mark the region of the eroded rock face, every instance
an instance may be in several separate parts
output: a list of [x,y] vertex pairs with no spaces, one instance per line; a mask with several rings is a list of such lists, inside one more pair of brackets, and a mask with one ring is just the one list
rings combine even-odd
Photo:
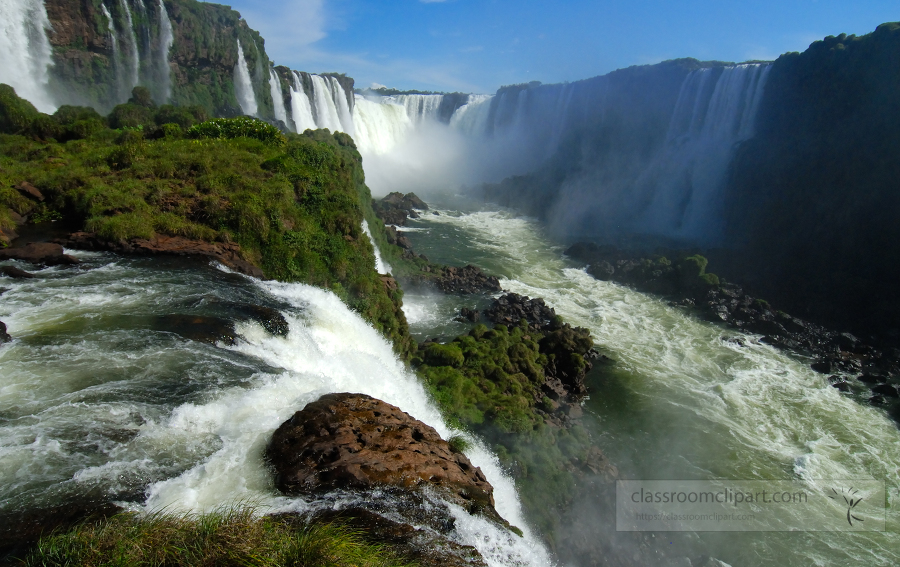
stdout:
[[114,242],[103,239],[94,234],[85,232],[75,232],[64,242],[67,247],[88,250],[106,250],[126,254],[153,255],[204,256],[216,259],[228,267],[245,274],[261,279],[266,278],[260,268],[244,259],[239,245],[231,242],[208,242],[176,236],[157,235],[150,240],[135,238],[128,241]]
[[276,430],[267,448],[267,456],[277,472],[276,487],[288,494],[314,494],[340,488],[349,489],[372,489],[382,487],[397,487],[407,489],[431,487],[447,499],[462,506],[470,512],[483,512],[489,516],[499,518],[493,508],[493,488],[479,468],[474,466],[465,455],[453,451],[432,427],[411,417],[397,407],[363,394],[338,393],[326,395],[297,412]]

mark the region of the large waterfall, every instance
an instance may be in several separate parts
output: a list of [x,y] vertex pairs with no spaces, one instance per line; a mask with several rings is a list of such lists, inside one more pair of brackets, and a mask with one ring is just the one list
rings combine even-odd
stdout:
[[167,102],[171,97],[171,70],[169,64],[169,52],[174,42],[174,37],[173,28],[166,9],[163,0],[159,0],[159,9],[160,43],[159,47],[158,68],[159,77],[158,88],[160,102]]
[[45,112],[55,110],[56,104],[46,88],[49,78],[48,68],[52,65],[52,52],[47,32],[50,28],[50,23],[42,0],[0,0],[0,58],[3,62],[0,66],[0,83],[5,83],[14,87],[19,95],[29,100],[40,110]]

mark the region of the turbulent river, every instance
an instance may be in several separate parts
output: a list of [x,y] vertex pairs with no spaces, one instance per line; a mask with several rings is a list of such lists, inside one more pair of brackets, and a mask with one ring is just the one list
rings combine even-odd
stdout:
[[[132,509],[210,510],[235,501],[251,502],[265,510],[303,510],[340,503],[340,493],[318,501],[280,497],[261,458],[267,436],[295,411],[327,392],[362,392],[392,403],[435,427],[445,438],[452,433],[411,373],[393,356],[389,344],[330,293],[306,285],[256,281],[201,262],[162,258],[144,259],[75,251],[83,265],[42,269],[34,280],[1,280],[0,316],[16,340],[0,349],[0,511],[3,515],[87,501],[114,501]],[[589,328],[603,351],[618,362],[594,382],[584,409],[595,440],[618,467],[623,479],[787,479],[814,483],[819,479],[880,479],[889,485],[886,533],[667,533],[658,539],[718,558],[736,567],[766,565],[900,565],[900,520],[894,509],[900,468],[900,432],[884,413],[831,389],[805,362],[723,327],[701,321],[659,299],[592,278],[570,263],[536,223],[504,211],[461,212],[441,209],[413,222],[408,233],[417,250],[435,261],[456,264],[475,263],[500,276],[504,289],[544,299],[572,323]],[[521,541],[459,511],[454,539],[476,546],[493,565],[548,565],[548,554],[528,530],[511,481],[488,450],[476,443],[469,455],[495,485],[498,511],[513,523],[527,528]],[[419,340],[433,336],[451,337],[467,328],[452,320],[461,305],[473,306],[476,300],[408,292],[404,301],[412,330]],[[174,317],[217,317],[238,321],[236,344],[207,344],[172,332]],[[291,327],[286,337],[272,335],[246,313],[248,304],[280,310]]]
[[[900,431],[882,411],[840,394],[802,360],[760,343],[758,338],[700,320],[662,300],[610,283],[598,281],[572,265],[535,222],[503,211],[463,212],[440,210],[412,222],[409,236],[417,250],[433,261],[457,264],[473,262],[500,276],[503,289],[544,299],[571,323],[589,328],[604,352],[618,363],[595,384],[586,405],[595,439],[626,479],[669,479],[800,480],[813,484],[822,479],[874,479],[886,481],[888,492],[887,531],[858,533],[815,532],[675,533],[658,534],[665,542],[713,556],[734,566],[900,565],[900,519],[896,507],[900,470]],[[449,322],[462,302],[409,293],[405,296],[412,330],[420,339],[434,335],[453,336],[462,324]],[[587,514],[583,521],[596,521]]]

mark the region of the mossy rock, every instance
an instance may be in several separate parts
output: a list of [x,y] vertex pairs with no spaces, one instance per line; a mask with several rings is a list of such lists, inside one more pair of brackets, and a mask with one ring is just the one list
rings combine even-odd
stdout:
[[27,129],[31,124],[40,114],[34,106],[26,100],[18,97],[13,87],[6,84],[0,84],[0,132],[4,133],[13,134],[19,133]]

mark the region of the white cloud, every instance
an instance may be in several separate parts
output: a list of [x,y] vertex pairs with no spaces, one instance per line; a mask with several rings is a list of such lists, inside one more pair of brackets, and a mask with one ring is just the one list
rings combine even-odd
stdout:
[[289,61],[309,50],[311,45],[327,36],[326,27],[327,23],[324,0],[276,0],[265,3],[264,8],[243,8],[235,5],[251,28],[258,30],[266,41],[266,51],[270,58],[280,64]]

